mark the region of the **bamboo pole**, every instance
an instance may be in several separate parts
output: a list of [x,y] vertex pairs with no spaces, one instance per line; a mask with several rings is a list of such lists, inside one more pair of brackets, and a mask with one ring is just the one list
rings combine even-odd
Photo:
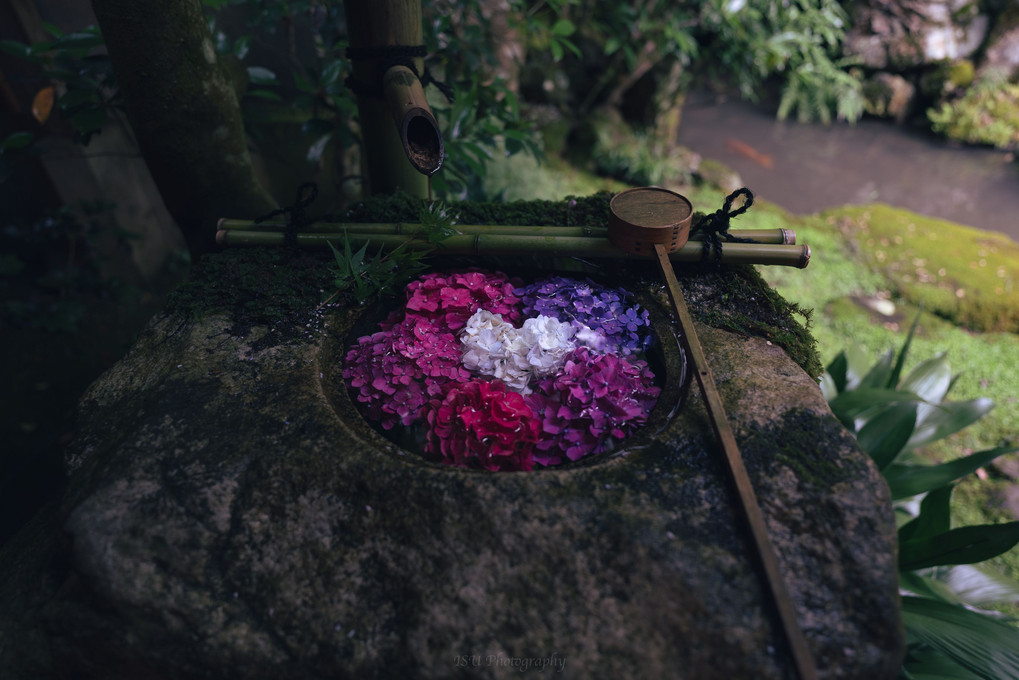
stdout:
[[[564,227],[558,226],[480,225],[454,225],[454,229],[461,234],[496,234],[563,237],[607,237],[607,227],[585,226]],[[300,228],[301,233],[328,233],[341,234],[345,232],[366,234],[415,235],[423,232],[419,223],[339,223],[317,222]],[[728,234],[740,238],[750,238],[762,244],[794,245],[796,241],[796,231],[783,228],[774,229],[730,230]],[[286,229],[286,223],[277,221],[269,221],[256,224],[252,220],[229,219],[223,218],[218,223],[219,230],[270,231],[282,231]],[[691,233],[690,241],[702,241],[704,237],[701,233]]]
[[[359,91],[357,98],[362,144],[362,158],[366,195],[394,193],[399,188],[415,197],[428,198],[428,178],[409,163],[400,132],[393,123],[391,106],[384,98]],[[414,46],[423,44],[422,16],[420,0],[353,0],[344,3],[351,48],[373,48],[391,46]],[[379,59],[357,59],[352,62],[353,77],[359,82],[369,87],[382,89]],[[423,71],[423,58],[415,58],[414,63],[419,73]]]
[[[607,238],[597,237],[539,236],[484,233],[454,235],[437,244],[398,234],[374,234],[347,231],[342,233],[296,233],[298,246],[327,248],[330,242],[337,246],[347,237],[352,247],[358,248],[367,243],[370,247],[388,249],[403,245],[410,248],[436,248],[435,254],[464,255],[510,255],[533,254],[563,257],[651,259],[654,255],[638,256],[620,251]],[[804,268],[808,265],[810,257],[809,245],[794,245],[727,243],[722,245],[722,262],[728,264],[755,264],[788,266]],[[216,240],[222,246],[278,246],[285,244],[285,233],[281,231],[254,231],[234,229],[222,229],[217,232]],[[697,262],[703,258],[702,243],[691,241],[669,255],[676,262]]]

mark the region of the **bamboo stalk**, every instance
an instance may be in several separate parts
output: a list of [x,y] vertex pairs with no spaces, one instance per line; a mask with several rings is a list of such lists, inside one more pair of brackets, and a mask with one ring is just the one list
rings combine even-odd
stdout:
[[[453,235],[437,245],[398,234],[373,234],[348,231],[344,233],[297,233],[298,246],[326,248],[329,241],[338,246],[346,236],[352,247],[358,248],[367,243],[374,248],[395,248],[401,245],[411,248],[437,248],[436,254],[463,255],[507,255],[538,254],[563,257],[649,259],[653,255],[641,256],[628,254],[614,246],[607,238],[536,235],[514,235],[486,233]],[[788,266],[804,268],[808,265],[810,257],[809,245],[793,245],[733,243],[725,242],[722,247],[722,262],[728,264],[755,264]],[[285,234],[281,231],[255,231],[232,229],[222,229],[217,232],[217,243],[223,246],[279,246],[285,243]],[[702,259],[702,242],[689,242],[680,249],[670,254],[670,259],[679,262],[696,262]]]
[[[416,197],[426,198],[429,194],[428,178],[408,162],[407,153],[398,125],[394,125],[391,105],[385,98],[364,92],[357,92],[357,98],[362,145],[362,161],[366,195],[389,194],[401,189]],[[374,0],[370,2],[343,2],[351,48],[380,48],[390,46],[413,46],[423,44],[423,32],[420,0]],[[379,58],[352,60],[352,74],[355,79],[369,88],[384,88]],[[423,71],[423,58],[414,58],[414,64],[419,73]]]
[[[607,237],[607,227],[591,226],[562,227],[558,226],[478,225],[457,225],[453,228],[461,234],[496,234],[563,237]],[[410,235],[421,233],[422,227],[417,223],[339,223],[317,222],[301,228],[301,233],[328,233],[341,234],[345,231],[351,233],[371,234]],[[793,229],[776,228],[774,229],[730,230],[728,234],[741,238],[750,238],[762,244],[795,245],[797,236]],[[250,220],[228,219],[219,220],[219,230],[281,231],[286,229],[286,224],[278,221],[269,221],[257,224]],[[690,241],[702,241],[704,237],[701,233],[691,233]]]

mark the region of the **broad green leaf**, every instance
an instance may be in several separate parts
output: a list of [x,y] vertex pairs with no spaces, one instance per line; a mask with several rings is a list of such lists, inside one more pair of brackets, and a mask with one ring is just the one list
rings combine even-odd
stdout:
[[843,389],[854,389],[858,387],[863,378],[870,369],[871,363],[871,357],[866,354],[862,348],[857,345],[852,345],[844,350],[846,362],[846,387]]
[[937,600],[952,604],[963,604],[948,585],[936,579],[915,571],[904,571],[899,574],[900,589],[921,597]]
[[972,565],[958,565],[937,576],[959,599],[968,604],[976,606],[986,606],[1001,603],[1012,603],[1019,602],[1019,582],[1004,574],[998,573]]
[[30,145],[35,139],[34,134],[22,131],[13,133],[5,138],[0,144],[0,152],[8,150],[15,150],[22,149]]
[[909,374],[899,385],[899,389],[916,393],[920,398],[933,404],[941,403],[947,393],[952,378],[950,368],[945,353],[941,353],[923,362],[913,369]]
[[949,564],[970,564],[986,560],[1008,551],[1019,542],[1019,521],[998,524],[990,524],[961,527],[938,535],[910,539],[899,544],[899,570],[910,570]]
[[860,382],[857,389],[876,388],[893,388],[894,386],[890,384],[890,378],[893,372],[892,365],[893,352],[889,349],[877,363],[873,365]]
[[934,490],[927,494],[921,503],[918,516],[900,528],[898,534],[898,539],[900,544],[913,539],[928,538],[947,533],[951,528],[950,502],[953,489],[953,485],[947,485]]
[[277,79],[275,73],[267,68],[258,66],[251,66],[246,69],[251,83],[257,85],[264,85],[277,84]]
[[943,603],[928,599],[905,596],[901,599],[903,620],[909,633],[936,650],[943,653],[968,670],[987,680],[997,680],[1019,677],[1019,631],[991,617],[970,611],[960,606]]
[[911,393],[880,388],[859,388],[841,393],[834,399],[829,404],[834,414],[849,430],[856,431],[854,420],[862,413],[877,406],[902,402],[917,402],[917,397]]
[[559,41],[555,40],[555,41],[550,42],[549,47],[553,57],[553,61],[557,62],[561,61],[564,55],[564,51]]
[[925,647],[914,650],[910,650],[902,666],[905,680],[982,680],[982,676],[975,674],[957,663],[950,657],[939,651]]
[[829,375],[837,391],[842,392],[847,389],[847,379],[848,363],[847,356],[845,351],[840,351],[826,369],[826,375]]
[[83,109],[73,114],[70,118],[72,124],[77,132],[83,135],[87,135],[99,131],[105,124],[108,118],[106,108],[98,106]]
[[993,401],[982,397],[967,401],[941,403],[934,406],[922,421],[918,422],[916,430],[906,448],[916,448],[949,436],[961,430],[980,419],[994,407]]
[[78,33],[72,33],[58,38],[51,44],[51,49],[86,50],[103,46],[104,42],[101,36],[95,33],[80,32]]
[[16,41],[4,39],[6,40],[0,40],[0,50],[21,58],[30,58],[32,54],[31,46]]
[[92,103],[97,103],[98,99],[98,94],[95,90],[87,89],[69,89],[59,98],[59,105],[60,109],[66,111],[83,104]]
[[1019,446],[1006,446],[974,453],[959,459],[933,466],[911,465],[901,465],[893,464],[882,472],[891,491],[893,499],[906,498],[941,487],[971,473],[1002,455],[1019,451]]
[[914,431],[917,414],[917,404],[910,402],[894,403],[883,409],[865,423],[857,435],[857,440],[862,449],[871,456],[879,470],[888,466],[905,446]]
[[561,18],[555,22],[551,30],[552,34],[561,37],[567,37],[573,34],[576,29],[574,24],[567,19]]
[[320,85],[323,87],[328,87],[338,82],[339,78],[342,73],[344,65],[342,61],[338,60],[332,60],[326,64],[321,74]]

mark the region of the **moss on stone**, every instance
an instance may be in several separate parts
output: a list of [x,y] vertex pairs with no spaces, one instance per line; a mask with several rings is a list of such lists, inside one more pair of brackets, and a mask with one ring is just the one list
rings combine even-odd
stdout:
[[[236,323],[231,331],[240,335],[256,325],[273,326],[276,341],[302,336],[318,303],[331,292],[333,264],[331,254],[288,248],[243,248],[207,255],[194,266],[190,280],[171,297],[170,311],[185,311],[192,317],[215,312],[229,312]],[[784,300],[751,266],[717,267],[712,264],[683,264],[676,270],[694,317],[703,323],[749,336],[763,337],[784,348],[809,375],[816,377],[823,371],[814,342],[805,324],[809,323],[809,312]],[[607,224],[611,194],[604,192],[590,196],[554,201],[519,201],[507,203],[458,202],[450,205],[461,224],[507,224],[559,226]],[[353,222],[389,222],[416,221],[425,201],[405,194],[373,197],[353,207],[343,218]],[[549,258],[485,258],[486,266],[564,271],[577,263]],[[632,275],[654,282],[661,277],[651,262],[627,262],[627,269]],[[455,267],[481,263],[477,258],[452,258]]]

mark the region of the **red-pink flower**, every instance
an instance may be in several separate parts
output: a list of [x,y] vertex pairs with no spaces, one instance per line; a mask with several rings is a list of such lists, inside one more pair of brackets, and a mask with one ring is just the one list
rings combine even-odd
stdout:
[[511,324],[521,319],[520,300],[513,292],[519,282],[502,273],[491,274],[480,271],[469,271],[449,274],[427,273],[406,286],[406,318],[423,318],[435,321],[451,331],[459,330],[475,312],[482,309],[501,315]]
[[539,436],[540,424],[521,394],[507,389],[501,381],[473,380],[467,383],[446,385],[444,397],[431,399],[426,407],[425,418],[429,426],[425,448],[426,453],[446,464],[462,467],[498,471],[530,471],[533,467],[533,452]]

